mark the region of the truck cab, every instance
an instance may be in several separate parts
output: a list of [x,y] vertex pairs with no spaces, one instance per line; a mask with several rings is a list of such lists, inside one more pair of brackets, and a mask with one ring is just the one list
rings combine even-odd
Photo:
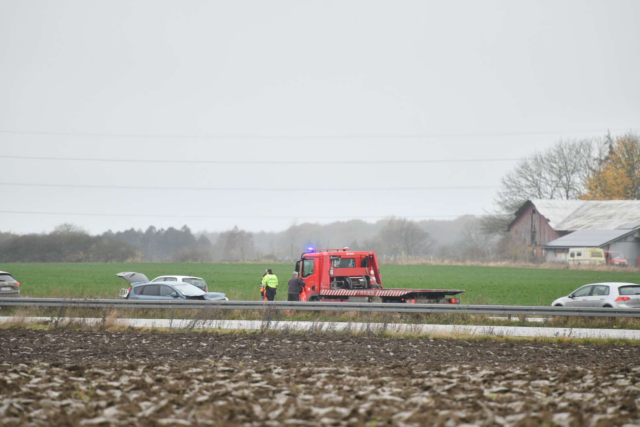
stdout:
[[301,259],[296,265],[296,270],[306,285],[301,300],[319,300],[323,291],[340,290],[354,290],[377,289],[383,288],[376,253],[369,251],[350,251],[348,247],[343,249],[330,249],[314,250],[302,254]]

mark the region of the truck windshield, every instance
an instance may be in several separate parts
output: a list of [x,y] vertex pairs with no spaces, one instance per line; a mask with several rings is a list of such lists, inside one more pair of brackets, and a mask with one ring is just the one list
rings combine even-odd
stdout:
[[610,258],[613,259],[623,259],[623,258],[622,254],[610,254]]

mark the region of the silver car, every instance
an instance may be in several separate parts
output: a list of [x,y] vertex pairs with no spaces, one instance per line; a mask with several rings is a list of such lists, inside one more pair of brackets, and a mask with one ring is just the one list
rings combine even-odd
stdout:
[[160,300],[165,299],[169,300],[176,299],[222,301],[228,300],[223,293],[206,293],[195,286],[187,283],[179,282],[151,282],[132,285],[131,289],[127,294],[125,298],[132,299]]
[[559,298],[551,304],[552,306],[567,307],[593,307],[616,308],[640,308],[640,284],[610,282],[612,283],[598,283],[585,285],[579,288],[566,297]]
[[0,297],[20,297],[20,284],[9,272],[0,271]]

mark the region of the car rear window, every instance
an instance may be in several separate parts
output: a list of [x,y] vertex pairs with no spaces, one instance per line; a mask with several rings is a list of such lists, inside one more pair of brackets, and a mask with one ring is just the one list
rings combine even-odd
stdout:
[[619,294],[622,295],[640,295],[640,285],[636,285],[634,286],[624,286],[619,288]]
[[203,279],[191,278],[186,278],[182,279],[183,282],[188,283],[197,287],[203,290],[206,288],[206,283]]
[[16,282],[18,281],[9,274],[0,274],[0,282]]

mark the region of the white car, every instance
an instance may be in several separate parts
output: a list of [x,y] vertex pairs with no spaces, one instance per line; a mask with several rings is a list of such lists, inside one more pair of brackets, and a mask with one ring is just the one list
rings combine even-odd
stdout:
[[610,283],[598,283],[585,285],[579,288],[567,296],[556,299],[551,305],[561,307],[589,307],[612,308],[640,308],[640,284],[628,283],[608,282]]
[[208,293],[208,286],[205,280],[199,277],[191,276],[170,275],[168,276],[160,276],[152,280],[151,282],[181,282],[188,283],[197,287],[203,291]]

